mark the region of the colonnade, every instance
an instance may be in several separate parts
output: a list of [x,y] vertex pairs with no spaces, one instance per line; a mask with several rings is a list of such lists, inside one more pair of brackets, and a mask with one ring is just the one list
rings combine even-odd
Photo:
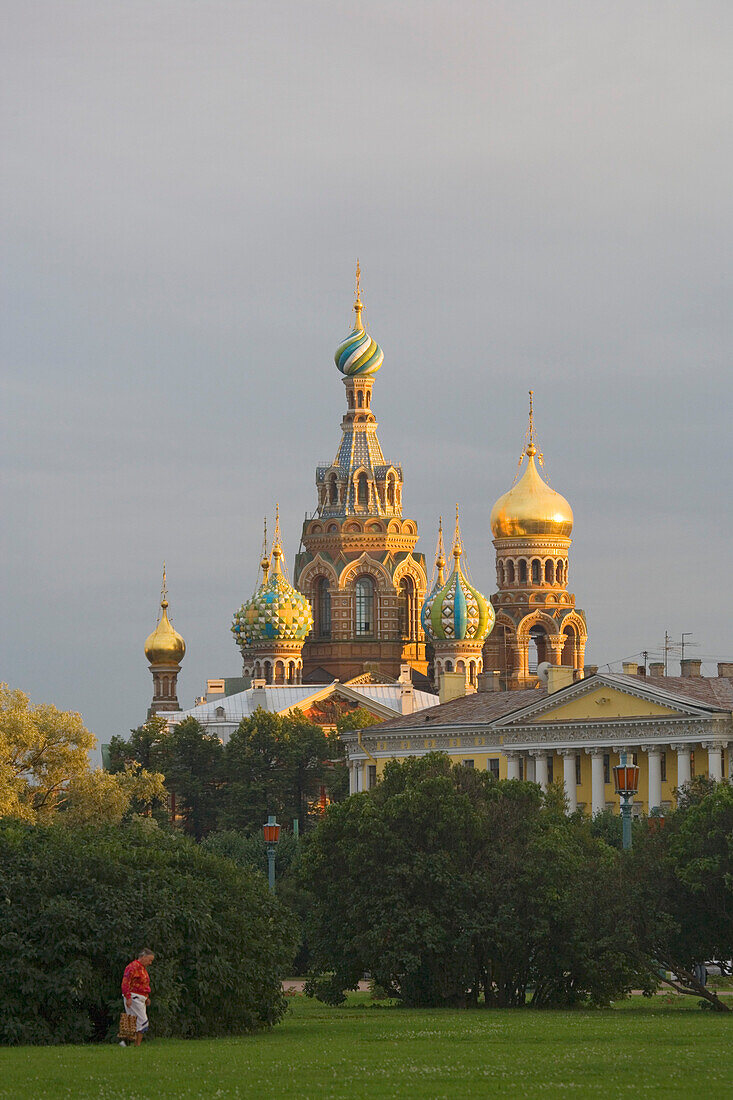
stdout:
[[690,782],[692,776],[691,753],[697,746],[707,750],[707,773],[710,779],[720,781],[723,777],[723,754],[728,742],[706,741],[696,745],[689,743],[668,745],[652,744],[580,748],[533,749],[525,753],[517,751],[505,751],[508,779],[518,779],[520,775],[520,758],[525,761],[524,772],[525,778],[535,781],[544,789],[548,787],[550,757],[561,756],[564,787],[570,814],[577,809],[577,758],[581,750],[591,758],[591,799],[590,812],[594,815],[606,808],[606,779],[604,773],[604,756],[626,754],[630,758],[634,752],[643,752],[647,759],[648,792],[639,791],[640,796],[647,794],[647,807],[650,812],[662,805],[662,753],[671,749],[677,755],[677,778],[674,786],[678,787]]

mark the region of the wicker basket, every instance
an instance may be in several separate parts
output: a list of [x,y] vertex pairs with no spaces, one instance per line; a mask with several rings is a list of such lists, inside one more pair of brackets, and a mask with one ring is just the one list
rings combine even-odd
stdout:
[[124,1012],[120,1015],[118,1035],[118,1039],[130,1042],[135,1040],[137,1029],[137,1019],[134,1015]]

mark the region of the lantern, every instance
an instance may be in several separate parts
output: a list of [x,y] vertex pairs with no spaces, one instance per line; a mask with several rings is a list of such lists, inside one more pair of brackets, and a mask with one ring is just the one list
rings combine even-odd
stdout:
[[613,767],[616,793],[623,798],[628,799],[632,797],[638,792],[639,780],[639,767],[635,765],[620,764]]

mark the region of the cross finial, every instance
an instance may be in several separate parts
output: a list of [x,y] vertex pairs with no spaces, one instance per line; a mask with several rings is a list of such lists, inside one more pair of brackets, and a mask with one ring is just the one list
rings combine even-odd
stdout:
[[453,549],[453,554],[456,560],[461,556],[462,550],[459,523],[459,506],[457,502],[456,507],[456,512],[455,529]]
[[164,560],[163,567],[161,593],[161,607],[165,609],[168,605],[167,596],[168,592],[167,585],[167,579],[166,564]]
[[264,533],[260,566],[263,573],[263,583],[267,583],[270,564],[267,546],[267,521],[265,515],[264,520]]
[[279,571],[279,563],[282,556],[281,537],[280,533],[279,512],[279,504],[276,503],[276,514],[275,529],[273,538],[272,555],[275,561],[275,571]]
[[529,416],[528,439],[526,450],[527,456],[532,457],[536,452],[534,427],[533,404],[533,390],[529,389]]
[[356,315],[355,322],[355,329],[359,330],[363,328],[361,320],[361,314],[363,307],[360,295],[361,287],[360,288],[361,272],[359,260],[357,258],[356,271],[355,298],[354,309]]

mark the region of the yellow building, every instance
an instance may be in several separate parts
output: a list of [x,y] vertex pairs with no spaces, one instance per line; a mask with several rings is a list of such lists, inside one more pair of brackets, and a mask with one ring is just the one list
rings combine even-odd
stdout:
[[579,808],[594,814],[607,808],[618,810],[612,771],[622,752],[633,755],[640,768],[639,794],[634,809],[637,814],[673,806],[675,788],[699,774],[718,780],[731,775],[729,746],[733,739],[733,664],[719,664],[717,678],[699,676],[699,662],[684,662],[682,677],[596,674],[578,680],[572,667],[550,667],[546,683],[521,691],[480,690],[476,694],[460,696],[426,711],[343,736],[347,749],[352,793],[372,787],[388,761],[443,751],[457,763],[493,772],[498,778],[527,778],[544,786],[562,778],[570,810]]

